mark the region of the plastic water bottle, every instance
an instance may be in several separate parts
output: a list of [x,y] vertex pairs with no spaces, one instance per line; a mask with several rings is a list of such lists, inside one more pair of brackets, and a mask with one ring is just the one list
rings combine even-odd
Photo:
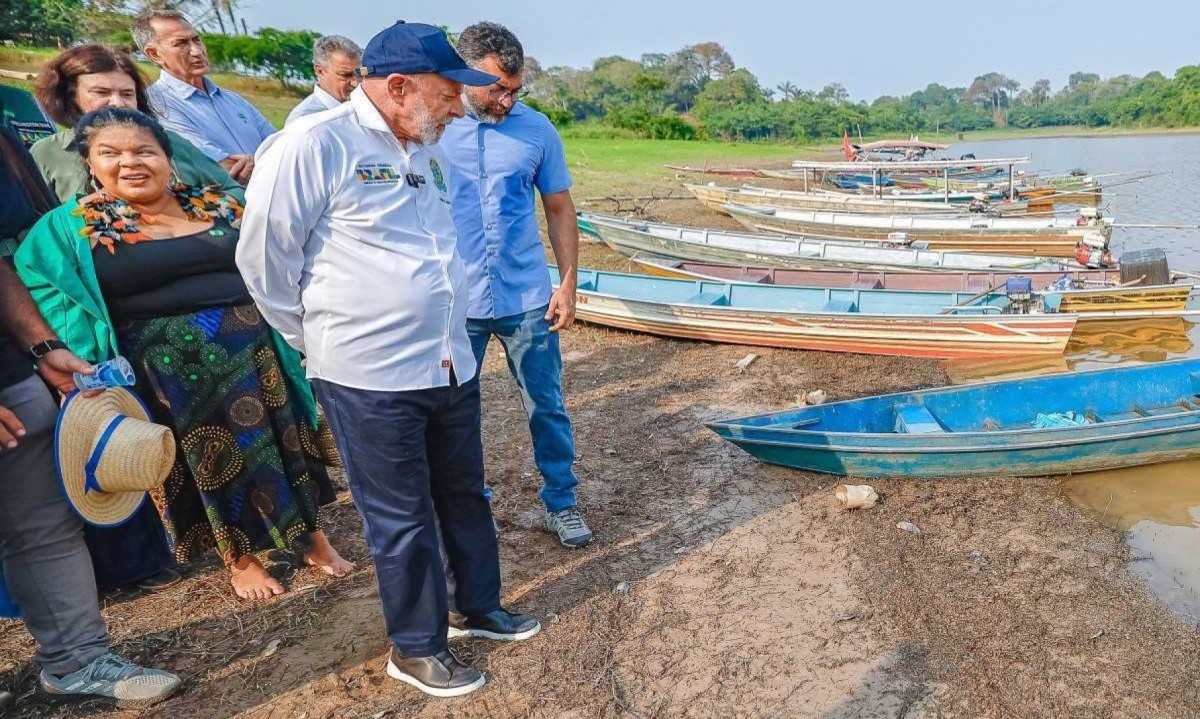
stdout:
[[132,366],[124,357],[118,356],[110,360],[93,365],[93,374],[87,375],[77,372],[73,374],[75,385],[81,391],[99,390],[114,387],[126,387],[133,386],[136,380]]

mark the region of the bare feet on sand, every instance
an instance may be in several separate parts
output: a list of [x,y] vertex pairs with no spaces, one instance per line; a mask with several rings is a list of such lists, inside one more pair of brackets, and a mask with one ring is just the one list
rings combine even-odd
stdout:
[[306,565],[318,567],[331,576],[339,578],[344,577],[355,568],[355,564],[341,557],[331,544],[323,530],[309,534],[311,543],[308,551],[304,553],[303,558]]
[[267,599],[285,592],[284,587],[272,577],[263,565],[252,555],[244,555],[236,560],[229,568],[232,575],[232,584],[237,595],[244,599],[258,601]]

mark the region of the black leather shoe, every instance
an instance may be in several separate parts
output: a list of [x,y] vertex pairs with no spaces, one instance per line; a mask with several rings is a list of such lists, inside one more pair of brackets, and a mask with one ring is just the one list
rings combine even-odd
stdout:
[[520,641],[534,636],[540,632],[541,624],[536,618],[526,615],[513,613],[501,608],[483,615],[467,616],[451,613],[448,634],[449,639],[469,636],[504,641]]
[[436,655],[424,657],[410,657],[400,656],[393,648],[387,667],[388,676],[409,684],[430,695],[438,697],[455,697],[468,694],[484,686],[486,682],[484,674],[478,670],[460,662],[449,650],[444,650]]

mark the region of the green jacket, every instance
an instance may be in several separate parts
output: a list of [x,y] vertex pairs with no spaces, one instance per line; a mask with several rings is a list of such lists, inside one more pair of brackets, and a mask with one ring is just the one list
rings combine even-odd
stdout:
[[[80,194],[88,194],[93,191],[89,186],[89,173],[79,154],[71,145],[74,139],[74,129],[68,129],[37,141],[29,150],[52,191],[64,203]],[[205,155],[182,137],[168,130],[167,135],[170,141],[174,165],[182,182],[192,186],[218,185],[222,191],[232,196],[240,203],[244,204],[244,189],[218,164]]]
[[[44,215],[30,231],[20,246],[14,258],[17,270],[50,326],[75,354],[91,362],[105,361],[119,354],[115,331],[97,280],[90,241],[81,234],[84,227],[83,219],[72,214],[78,203],[71,199],[63,205]],[[293,398],[311,426],[316,427],[316,405],[311,388],[300,365],[300,355],[276,333],[272,332],[274,344]]]

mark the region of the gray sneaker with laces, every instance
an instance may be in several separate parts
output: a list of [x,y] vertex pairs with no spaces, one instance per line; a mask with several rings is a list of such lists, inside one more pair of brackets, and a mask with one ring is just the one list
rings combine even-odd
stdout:
[[555,512],[546,512],[544,523],[545,529],[559,538],[560,543],[569,548],[577,548],[589,544],[593,539],[593,534],[584,521],[576,507],[571,507]]
[[77,697],[98,696],[114,699],[119,707],[147,707],[169,698],[178,688],[181,682],[178,676],[165,671],[141,667],[113,653],[107,653],[76,672],[60,677],[56,677],[44,671],[40,675],[41,688],[48,694],[58,697]]

